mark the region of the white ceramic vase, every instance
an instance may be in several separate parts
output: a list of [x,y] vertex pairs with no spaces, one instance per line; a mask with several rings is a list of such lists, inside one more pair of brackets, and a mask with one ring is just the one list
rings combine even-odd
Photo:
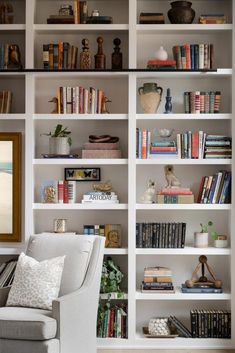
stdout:
[[199,248],[207,248],[208,246],[208,233],[195,232],[194,235],[194,247]]
[[51,154],[62,155],[66,155],[70,154],[70,146],[68,142],[68,138],[66,137],[50,137],[49,140],[49,153]]
[[164,46],[160,46],[160,47],[155,53],[155,57],[157,60],[161,60],[164,61],[168,59],[168,55],[167,51],[162,47]]

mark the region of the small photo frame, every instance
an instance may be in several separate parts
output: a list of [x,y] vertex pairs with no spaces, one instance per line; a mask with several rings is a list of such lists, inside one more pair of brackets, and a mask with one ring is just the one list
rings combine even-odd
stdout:
[[70,181],[100,181],[101,179],[101,175],[100,168],[65,168],[65,180]]

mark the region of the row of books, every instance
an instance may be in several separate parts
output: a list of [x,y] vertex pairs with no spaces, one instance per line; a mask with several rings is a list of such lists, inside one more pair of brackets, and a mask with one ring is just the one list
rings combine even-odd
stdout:
[[184,105],[185,113],[188,114],[204,114],[204,113],[208,114],[210,113],[215,114],[220,112],[221,94],[221,92],[219,91],[202,92],[198,91],[194,91],[190,92],[184,92]]
[[144,280],[142,281],[141,290],[143,292],[150,292],[155,293],[153,292],[164,293],[174,293],[174,287],[172,281],[172,272],[170,268],[162,267],[146,267],[144,270]]
[[157,203],[162,204],[190,204],[194,203],[194,196],[190,188],[176,187],[172,188],[163,188],[157,195]]
[[150,130],[146,129],[136,128],[136,158],[141,159],[148,159],[150,156],[151,135],[151,134]]
[[74,46],[67,42],[61,42],[57,43],[43,44],[43,65],[44,69],[51,69],[49,70],[58,69],[76,69],[77,67],[77,62],[78,48]]
[[83,228],[83,233],[86,235],[95,235],[104,236],[105,238],[105,246],[106,248],[110,248],[117,247],[117,248],[121,247],[121,233],[122,229],[120,224],[104,224],[102,225],[84,225]]
[[186,44],[184,45],[177,45],[172,48],[174,60],[176,61],[176,65],[177,69],[201,70],[206,69],[213,69],[214,52],[214,48],[213,44]]
[[223,310],[191,310],[190,314],[191,318],[191,332],[193,338],[231,338],[231,312]]
[[0,264],[0,288],[10,286],[12,283],[14,278],[14,274],[17,262],[18,261],[12,261],[8,262]]
[[[177,145],[178,157],[184,159],[200,159],[204,158],[208,159],[215,158],[220,158],[224,159],[227,158],[231,158],[232,154],[232,150],[231,147],[232,141],[230,137],[222,135],[207,135],[204,131],[194,132],[188,131],[182,134],[177,134]],[[167,151],[171,147],[166,147]]]
[[124,303],[114,305],[110,305],[109,307],[100,305],[98,310],[97,331],[97,337],[104,338],[128,338],[128,326],[127,305]]
[[213,175],[208,176],[204,176],[201,181],[197,202],[199,203],[208,204],[221,204],[230,203],[231,201],[231,172],[224,170],[223,170]]
[[102,90],[91,87],[89,89],[78,86],[74,87],[59,87],[58,92],[58,114],[99,114],[103,113],[103,107],[105,96],[104,91]]
[[182,223],[178,222],[179,223],[136,223],[136,247],[139,248],[184,248],[185,244],[186,228],[186,223]]
[[115,192],[105,192],[89,191],[91,192],[86,192],[83,196],[82,202],[83,204],[88,203],[107,203],[114,204],[119,203],[118,197]]
[[44,203],[75,203],[76,201],[76,182],[74,181],[58,180],[47,180],[42,183],[40,192],[41,198],[41,202]]
[[1,91],[0,94],[0,113],[7,114],[11,112],[12,94],[12,92],[10,91]]

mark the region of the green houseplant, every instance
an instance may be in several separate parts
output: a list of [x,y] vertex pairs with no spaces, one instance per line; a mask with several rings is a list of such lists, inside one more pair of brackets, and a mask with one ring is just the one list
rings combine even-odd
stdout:
[[213,224],[213,222],[211,221],[207,221],[209,222],[205,224],[201,223],[200,222],[201,230],[200,232],[195,232],[194,235],[194,246],[198,248],[204,248],[208,247],[209,229]]
[[68,131],[68,127],[63,127],[63,125],[59,124],[57,124],[54,131],[50,131],[49,133],[44,133],[43,135],[49,136],[49,152],[50,154],[61,155],[66,155],[70,154],[70,148],[72,144],[72,140],[70,136],[71,132],[72,131]]
[[114,262],[111,257],[108,257],[103,263],[102,273],[101,277],[101,281],[100,292],[103,293],[109,293],[111,296],[111,293],[117,293],[117,298],[122,298],[124,293],[120,290],[120,285],[124,276],[119,267]]

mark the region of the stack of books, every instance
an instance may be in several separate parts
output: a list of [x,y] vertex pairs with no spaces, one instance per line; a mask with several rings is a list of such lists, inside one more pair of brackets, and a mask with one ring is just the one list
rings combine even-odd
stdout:
[[206,92],[195,91],[191,92],[184,92],[184,109],[186,114],[208,114],[210,113],[215,114],[220,112],[221,95],[221,91],[214,91]]
[[59,87],[57,96],[58,100],[58,110],[57,108],[59,114],[99,114],[103,113],[102,108],[104,101],[105,95],[103,90],[98,89],[91,87],[87,89],[83,87],[79,86],[73,87],[68,87],[62,86],[64,87]]
[[8,262],[0,264],[0,288],[11,286],[12,282],[13,282],[15,270],[17,263],[17,261],[12,261]]
[[114,204],[119,203],[118,197],[116,193],[115,195],[115,192],[107,192],[89,191],[91,192],[86,192],[83,196],[82,202],[83,204],[90,203],[105,203]]
[[164,140],[160,141],[152,142],[150,148],[150,158],[157,158],[161,156],[167,157],[168,156],[172,157],[176,156],[177,158],[177,152],[176,141],[172,140]]
[[7,114],[11,112],[12,94],[12,92],[10,91],[1,91],[0,94],[0,114]]
[[208,135],[206,136],[205,147],[205,158],[208,159],[219,158],[224,159],[231,158],[232,156],[232,140],[230,137],[223,135]]
[[191,318],[191,332],[193,338],[231,338],[231,312],[226,310],[200,310],[191,310],[190,314]]
[[181,46],[177,45],[172,48],[173,52],[173,56],[176,63],[177,69],[200,70],[209,69],[213,69],[214,53],[214,48],[213,44],[186,44]]
[[106,224],[104,225],[84,225],[83,228],[83,234],[88,235],[95,235],[104,236],[105,238],[105,247],[108,248],[113,247],[111,248],[117,247],[117,248],[121,247],[121,225],[119,224]]
[[76,182],[74,181],[58,180],[47,180],[49,181],[44,181],[41,185],[41,202],[44,203],[75,203],[76,201]]
[[141,12],[139,18],[139,23],[142,24],[164,24],[165,22],[164,18],[164,14],[162,13],[145,13]]
[[56,70],[59,69],[59,70],[64,69],[76,69],[77,67],[77,62],[78,48],[72,45],[71,45],[67,42],[61,42],[57,43],[43,44],[43,65],[44,69]]
[[149,158],[150,154],[151,138],[151,134],[150,130],[146,129],[137,128],[136,131],[136,158],[141,159],[145,159]]
[[163,188],[157,195],[157,203],[162,204],[190,204],[194,203],[194,196],[190,188],[175,187],[173,188]]
[[186,228],[186,223],[136,223],[136,247],[139,248],[184,248],[185,244]]
[[174,60],[162,60],[152,59],[147,62],[147,67],[148,69],[159,70],[165,70],[176,69],[176,61]]
[[227,19],[225,15],[223,14],[203,14],[199,16],[199,23],[202,24],[225,24],[227,23]]
[[109,306],[105,305],[100,305],[98,310],[97,329],[97,337],[104,338],[128,338],[128,328],[127,321],[128,323],[127,306],[125,302],[120,304],[114,304]]
[[148,267],[144,269],[144,279],[142,283],[141,288],[142,292],[161,293],[174,293],[174,287],[172,281],[172,272],[169,268],[163,267]]
[[197,200],[198,203],[211,204],[226,204],[231,202],[231,172],[229,171],[223,170],[213,175],[208,176],[204,176],[201,181],[199,192]]

